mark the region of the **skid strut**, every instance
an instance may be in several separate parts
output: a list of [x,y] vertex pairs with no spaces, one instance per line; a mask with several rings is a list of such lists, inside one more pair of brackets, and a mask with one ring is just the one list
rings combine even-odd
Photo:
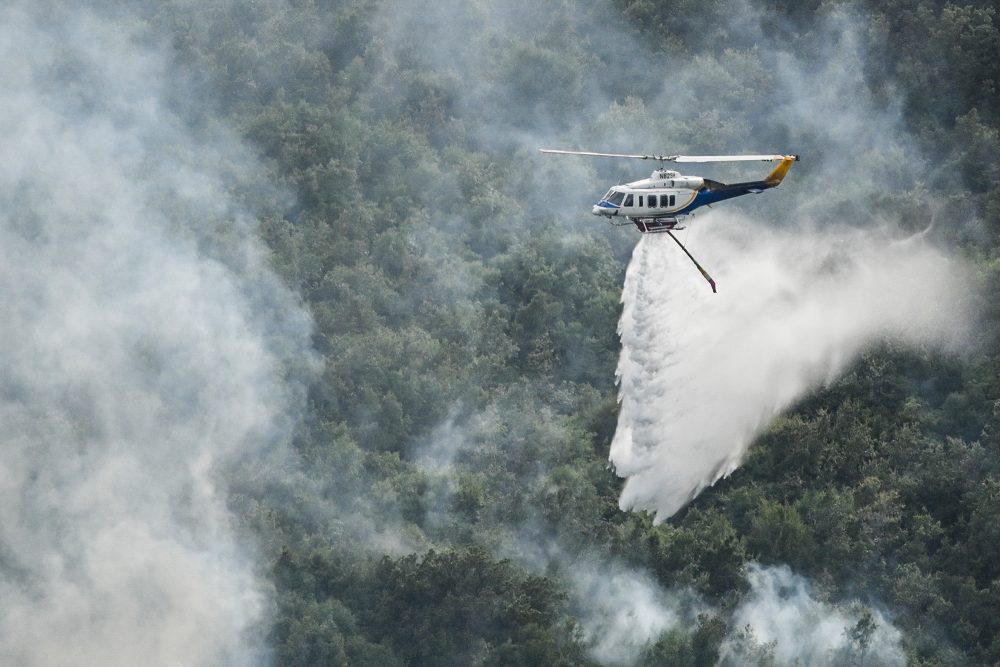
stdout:
[[698,262],[680,241],[672,234],[670,230],[662,230],[671,237],[684,252],[711,286],[713,293],[717,293],[716,284],[715,282],[707,272]]

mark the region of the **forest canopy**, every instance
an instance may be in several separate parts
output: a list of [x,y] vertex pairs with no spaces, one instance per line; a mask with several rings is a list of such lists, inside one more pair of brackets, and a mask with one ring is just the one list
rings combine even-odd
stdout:
[[[990,663],[999,660],[996,544],[998,418],[997,307],[1000,152],[996,59],[1000,27],[991,3],[663,3],[621,0],[607,3],[432,3],[423,7],[376,1],[239,5],[165,3],[145,18],[153,30],[169,35],[179,63],[198,76],[220,113],[259,151],[271,176],[295,201],[262,215],[260,228],[275,268],[309,305],[323,371],[308,385],[309,411],[294,444],[315,487],[291,504],[279,502],[236,474],[234,505],[267,545],[279,609],[271,636],[279,663],[411,664],[768,663],[788,654],[735,626],[733,611],[758,592],[745,579],[748,564],[784,565],[809,581],[816,599],[889,611],[860,618],[843,650],[864,656],[874,625],[899,628],[907,663],[920,664]],[[747,139],[806,155],[804,174],[824,161],[847,165],[860,155],[819,155],[821,142],[760,112],[781,87],[768,54],[775,44],[819,72],[828,46],[846,37],[858,41],[858,78],[875,108],[896,109],[900,126],[930,168],[909,190],[876,192],[825,214],[863,227],[865,207],[911,231],[930,225],[935,199],[949,210],[933,230],[939,242],[975,264],[982,319],[975,353],[959,356],[887,342],[867,349],[850,371],[779,418],[752,447],[744,467],[665,525],[616,508],[621,483],[605,464],[616,417],[617,320],[624,265],[636,237],[599,228],[586,215],[587,203],[616,172],[606,164],[542,162],[529,153],[539,146],[586,140],[597,148],[745,151]],[[649,574],[651,590],[686,591],[708,602],[710,612],[676,611],[687,620],[604,653],[597,649],[610,621],[587,615],[592,601],[570,574],[586,559]],[[665,88],[696,83],[700,92],[677,91],[684,103],[662,107]],[[318,523],[305,505],[331,508]]]
[[[393,0],[109,1],[93,3],[89,19],[167,55],[163,96],[191,143],[168,143],[167,155],[200,154],[228,201],[208,211],[197,205],[204,183],[159,173],[142,195],[165,202],[161,234],[251,280],[198,307],[209,313],[242,298],[272,361],[207,393],[226,393],[269,373],[282,385],[219,416],[221,421],[281,403],[288,408],[234,436],[267,440],[251,454],[227,451],[214,456],[225,506],[264,602],[246,634],[264,637],[258,658],[288,665],[896,664],[951,665],[1000,663],[1000,59],[1000,7],[995,2],[654,0],[407,2]],[[647,176],[645,163],[556,160],[536,154],[539,147],[686,153],[789,152],[804,156],[779,190],[730,206],[784,230],[796,228],[781,209],[790,202],[814,225],[922,236],[967,266],[975,332],[959,352],[884,338],[867,345],[842,374],[808,392],[751,443],[742,466],[665,522],[618,507],[624,484],[607,463],[620,409],[616,376],[623,281],[638,234],[600,224],[588,211],[595,198],[624,175]],[[166,376],[174,348],[156,349],[128,339],[150,371]],[[73,66],[68,64],[51,78],[61,94],[72,96]],[[246,331],[223,317],[218,329],[240,342]],[[220,135],[241,147],[230,152],[198,140]],[[117,101],[80,99],[81,114]],[[733,167],[712,177],[742,178],[750,168]],[[65,430],[89,435],[88,424],[71,420]],[[204,284],[230,284],[205,268]],[[216,373],[240,366],[235,353]],[[184,419],[187,402],[168,403]],[[210,419],[200,431],[226,430]],[[792,614],[766,616],[771,604]]]

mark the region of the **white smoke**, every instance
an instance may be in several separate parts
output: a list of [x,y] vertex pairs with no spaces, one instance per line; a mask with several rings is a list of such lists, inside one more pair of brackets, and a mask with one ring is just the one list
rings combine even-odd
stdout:
[[632,665],[641,661],[656,641],[668,633],[693,634],[699,614],[713,614],[725,617],[729,628],[719,650],[719,665],[730,666],[754,664],[799,665],[904,665],[902,634],[882,612],[859,602],[835,604],[821,599],[807,579],[783,566],[747,565],[744,577],[750,589],[735,610],[716,609],[690,589],[663,589],[649,573],[613,561],[584,557],[573,559],[557,548],[550,548],[547,557],[559,561],[580,619],[582,634],[591,658],[602,665]]
[[[751,589],[747,596],[734,612],[730,620],[733,631],[720,648],[720,665],[746,665],[755,648],[769,654],[777,665],[810,665],[814,666],[863,664],[887,666],[906,664],[906,660],[901,645],[901,633],[878,611],[857,604],[845,609],[814,599],[810,586],[804,578],[791,572],[787,566],[766,567],[753,564],[747,568],[746,577]],[[866,611],[873,624],[858,626]]]
[[634,665],[649,647],[668,631],[691,629],[698,614],[711,608],[691,589],[664,589],[648,571],[593,552],[568,549],[561,541],[543,528],[543,524],[527,523],[518,535],[507,535],[498,550],[500,557],[513,559],[530,570],[559,580],[565,585],[574,614],[579,620],[581,638],[591,658],[602,665]]
[[919,345],[958,342],[968,322],[963,295],[968,287],[959,268],[941,252],[917,238],[893,242],[880,233],[844,230],[824,232],[778,231],[729,213],[699,219],[687,240],[720,285],[715,295],[668,236],[646,236],[638,243],[626,275],[620,333],[623,346],[618,369],[621,409],[610,457],[618,474],[628,478],[620,500],[623,509],[649,509],[661,523],[705,488],[738,468],[752,439],[766,427],[771,419],[807,392],[835,378],[867,344],[888,337]]
[[584,640],[588,644],[591,657],[603,665],[630,665],[637,661],[645,649],[665,632],[688,625],[696,614],[692,609],[704,607],[693,595],[674,592],[669,594],[661,589],[655,580],[646,572],[628,569],[614,563],[594,563],[574,564],[569,579],[571,590],[579,605]]
[[168,106],[168,61],[138,41],[150,36],[131,34],[125,17],[113,24],[77,8],[52,12],[23,1],[0,10],[0,140],[5,148],[0,174],[0,304],[0,452],[0,662],[7,664],[250,664],[263,657],[262,639],[250,636],[264,611],[264,597],[249,556],[241,552],[217,477],[220,463],[249,455],[281,437],[285,426],[279,417],[290,399],[270,340],[279,340],[288,354],[305,349],[308,320],[270,273],[216,170],[244,157],[225,139],[194,135]]

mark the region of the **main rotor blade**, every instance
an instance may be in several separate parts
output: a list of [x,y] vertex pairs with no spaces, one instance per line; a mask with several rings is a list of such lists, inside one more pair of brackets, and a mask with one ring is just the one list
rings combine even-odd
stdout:
[[627,154],[607,153],[583,151],[562,150],[550,149],[538,149],[543,153],[569,155],[577,155],[603,157],[616,157],[621,158],[650,159],[664,161],[673,160],[672,156],[645,155],[639,154]]
[[656,160],[662,162],[693,163],[716,162],[752,161],[778,161],[788,158],[797,159],[797,156],[773,155],[662,155],[627,154],[551,149],[539,149],[541,153],[568,155],[576,155],[602,157],[630,158],[648,160]]
[[777,161],[793,156],[775,155],[703,155],[697,156],[677,155],[670,158],[672,161],[680,163],[685,162],[717,162],[740,161]]

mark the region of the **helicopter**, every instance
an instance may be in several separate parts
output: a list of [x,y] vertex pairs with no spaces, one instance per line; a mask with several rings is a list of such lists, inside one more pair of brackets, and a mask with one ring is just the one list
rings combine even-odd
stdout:
[[[634,224],[641,233],[666,233],[675,241],[709,283],[713,293],[717,293],[716,283],[672,232],[683,229],[678,223],[698,208],[743,195],[757,194],[780,185],[794,162],[799,160],[799,155],[649,155],[549,149],[538,149],[547,154],[626,158],[657,161],[661,164],[648,178],[612,187],[592,209],[594,215],[605,217],[612,225],[623,226]],[[738,161],[779,161],[777,166],[764,180],[727,184],[697,176],[684,175],[664,167],[667,162],[680,163],[733,162]]]

